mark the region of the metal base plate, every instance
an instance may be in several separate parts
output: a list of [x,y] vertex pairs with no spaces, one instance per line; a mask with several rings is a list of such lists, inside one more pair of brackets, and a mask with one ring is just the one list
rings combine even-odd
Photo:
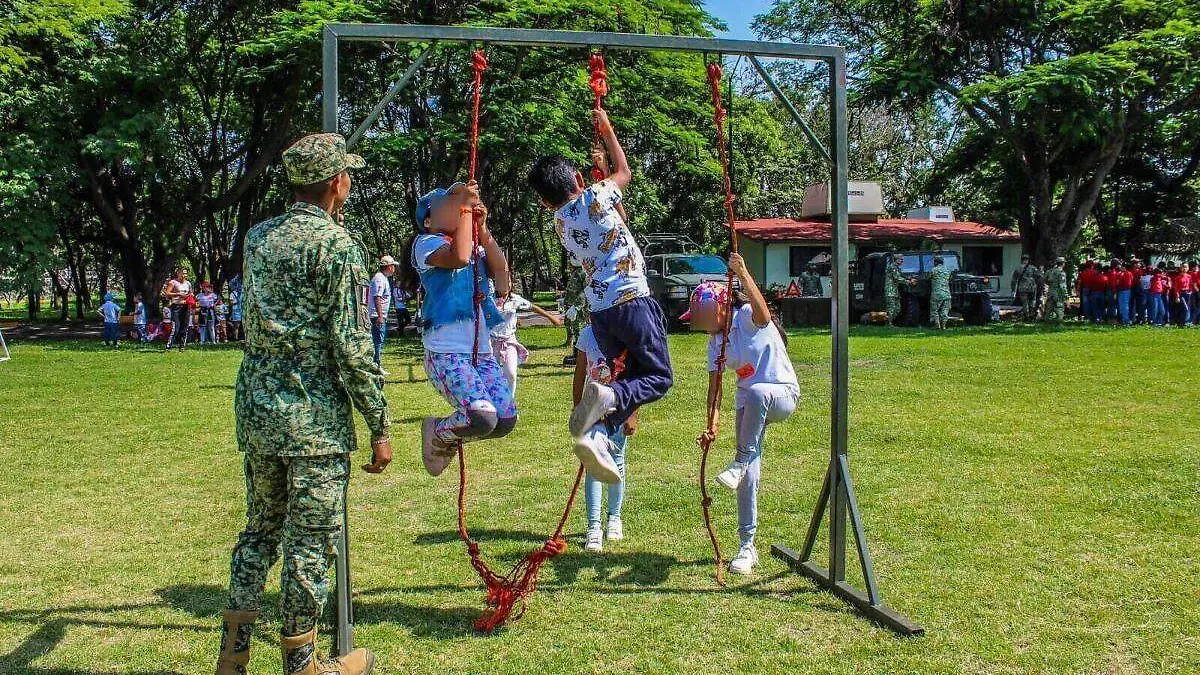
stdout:
[[784,546],[773,544],[771,548],[772,555],[785,563],[793,570],[807,577],[819,586],[851,605],[867,617],[905,637],[919,637],[924,635],[924,629],[910,619],[882,603],[873,605],[865,594],[844,581],[835,582],[831,580],[828,571],[811,561],[802,561],[796,552]]

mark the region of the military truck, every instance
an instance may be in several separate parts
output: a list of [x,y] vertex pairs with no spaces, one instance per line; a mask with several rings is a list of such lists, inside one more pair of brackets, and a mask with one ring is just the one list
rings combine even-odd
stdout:
[[721,257],[700,252],[700,247],[686,236],[671,234],[649,234],[640,239],[640,243],[645,257],[647,281],[652,295],[663,308],[670,330],[682,330],[688,328],[677,318],[686,311],[692,291],[703,281],[726,281],[728,271],[727,263]]
[[970,325],[983,325],[991,322],[993,313],[990,293],[999,290],[999,278],[970,275],[961,271],[959,255],[953,251],[902,251],[891,253],[872,253],[853,263],[850,277],[852,318],[859,319],[869,313],[886,311],[885,290],[885,271],[890,257],[898,253],[904,257],[900,272],[907,278],[917,280],[915,285],[901,288],[901,312],[896,322],[901,325],[917,326],[928,321],[930,301],[929,271],[933,268],[933,257],[940,256],[952,272],[950,287],[952,296],[951,311],[961,316],[964,322]]

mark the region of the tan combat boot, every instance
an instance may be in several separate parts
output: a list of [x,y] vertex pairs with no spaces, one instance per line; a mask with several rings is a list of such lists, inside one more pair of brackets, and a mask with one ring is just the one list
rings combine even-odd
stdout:
[[216,668],[216,675],[246,675],[249,659],[250,629],[259,616],[259,612],[237,611],[223,611],[223,621],[221,635],[221,649]]
[[323,659],[318,655],[315,643],[316,639],[316,628],[306,633],[295,637],[282,636],[281,641],[285,675],[368,675],[372,670],[374,663],[374,654],[368,650],[360,648],[354,650],[348,655],[335,659]]

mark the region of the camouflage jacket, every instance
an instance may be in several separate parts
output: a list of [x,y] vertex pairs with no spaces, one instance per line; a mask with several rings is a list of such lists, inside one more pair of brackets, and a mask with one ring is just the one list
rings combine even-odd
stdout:
[[360,248],[347,231],[318,206],[297,202],[282,216],[257,224],[248,232],[245,242],[242,303],[246,353],[237,377],[234,402],[239,448],[245,452],[283,456],[312,456],[349,453],[357,448],[351,404],[362,413],[373,436],[384,435],[391,421],[382,391],[383,373],[374,362],[365,303],[359,293],[368,279]]
[[1014,271],[1011,282],[1011,290],[1015,293],[1036,293],[1042,282],[1042,273],[1040,269],[1032,264],[1018,266]]
[[572,266],[567,271],[567,276],[565,282],[563,301],[563,309],[566,310],[572,307],[576,307],[581,314],[586,310],[584,293],[586,281],[581,270]]
[[1057,300],[1065,300],[1068,295],[1068,287],[1065,273],[1061,268],[1055,267],[1048,270],[1045,274],[1045,280],[1048,287],[1048,291],[1050,296]]
[[951,298],[950,283],[952,273],[950,269],[944,265],[935,265],[929,273],[929,280],[931,285],[930,296],[931,300],[946,300]]
[[886,267],[885,272],[885,280],[884,291],[885,297],[899,297],[900,293],[900,288],[907,285],[907,281],[901,272],[899,267],[895,263],[889,262]]

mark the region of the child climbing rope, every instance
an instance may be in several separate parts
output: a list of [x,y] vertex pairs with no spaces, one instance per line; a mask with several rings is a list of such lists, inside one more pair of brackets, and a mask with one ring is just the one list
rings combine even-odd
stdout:
[[[512,431],[518,419],[512,391],[489,347],[489,331],[503,321],[492,294],[485,294],[476,305],[476,294],[491,278],[499,295],[511,293],[511,280],[505,256],[487,228],[487,210],[480,199],[477,184],[456,183],[448,188],[438,188],[419,198],[416,208],[417,234],[412,242],[404,282],[415,291],[414,276],[425,293],[421,312],[425,367],[434,388],[456,409],[448,417],[426,417],[422,429],[422,458],[426,469],[435,477],[443,472],[463,441],[502,437]],[[478,226],[478,249],[472,250],[474,227]]]
[[[725,366],[735,372],[738,378],[735,402],[736,452],[734,459],[714,480],[737,493],[738,501],[740,550],[730,563],[730,571],[748,575],[759,561],[754,543],[757,521],[757,497],[766,424],[784,421],[794,412],[800,396],[798,381],[786,349],[785,335],[774,321],[766,301],[749,273],[741,256],[735,253],[730,256],[729,267],[740,282],[745,296],[735,291],[731,301],[729,285],[718,282],[703,282],[692,293],[689,310],[680,319],[691,322],[692,327],[710,335],[708,364],[711,378],[720,378],[723,370],[719,364],[723,327],[729,326]],[[712,409],[720,409],[721,388],[714,381],[709,388]],[[711,443],[716,437],[716,418],[700,439]]]
[[[604,540],[617,541],[624,539],[623,521],[621,515],[625,492],[626,456],[628,437],[633,435],[637,428],[637,411],[609,437],[611,443],[610,452],[621,478],[620,482],[608,485],[606,491],[604,484],[591,474],[586,473],[584,488],[585,492],[587,525],[585,549],[590,552],[602,552]],[[609,363],[595,340],[590,324],[581,331],[576,348],[576,367],[573,385],[573,404],[578,405],[586,383],[593,382],[609,385],[620,372],[621,366],[620,361]],[[607,520],[602,528],[601,513],[605,491],[608,499]]]
[[624,371],[609,385],[591,381],[585,387],[580,401],[571,414],[569,429],[576,442],[575,451],[589,473],[607,484],[620,483],[620,473],[613,459],[611,438],[638,408],[662,398],[674,383],[667,345],[665,319],[661,307],[649,294],[643,256],[619,211],[624,188],[631,182],[632,174],[619,141],[606,113],[600,108],[593,110],[594,121],[610,159],[612,174],[589,187],[573,163],[562,156],[544,156],[532,166],[528,182],[546,207],[555,211],[557,235],[575,263],[582,267],[587,279],[585,296],[591,309],[591,326],[596,343],[608,361],[624,360]]

